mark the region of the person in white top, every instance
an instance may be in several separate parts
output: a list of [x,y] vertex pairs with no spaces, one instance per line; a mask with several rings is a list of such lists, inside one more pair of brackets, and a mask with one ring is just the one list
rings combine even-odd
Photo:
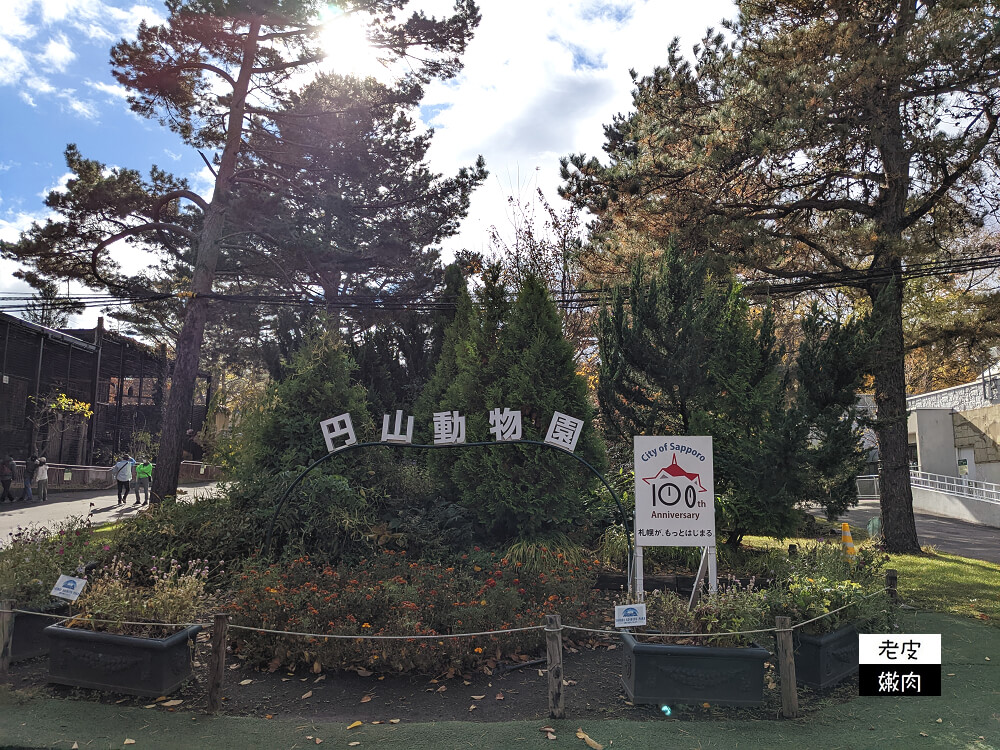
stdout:
[[132,462],[128,456],[122,456],[118,462],[112,468],[112,473],[117,482],[118,505],[126,504],[132,479]]
[[48,466],[47,461],[45,457],[39,457],[38,464],[34,478],[36,486],[38,498],[40,502],[45,502],[47,498]]

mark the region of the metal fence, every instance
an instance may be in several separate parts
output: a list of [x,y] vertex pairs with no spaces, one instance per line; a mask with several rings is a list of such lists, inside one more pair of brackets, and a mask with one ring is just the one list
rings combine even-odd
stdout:
[[[95,490],[115,488],[116,484],[110,467],[86,466],[58,464],[48,464],[48,491],[91,489]],[[218,481],[224,477],[221,467],[195,462],[186,461],[181,464],[178,483],[192,483]],[[15,462],[12,488],[23,487],[24,462]]]
[[[1000,504],[1000,484],[971,480],[964,478],[910,470],[910,486],[994,504]],[[859,499],[880,499],[879,476],[867,475],[856,478]]]

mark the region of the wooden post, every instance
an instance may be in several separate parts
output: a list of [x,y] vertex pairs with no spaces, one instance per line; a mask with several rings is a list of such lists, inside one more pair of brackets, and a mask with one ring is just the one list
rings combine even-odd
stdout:
[[886,569],[886,585],[892,605],[898,604],[898,593],[897,589],[898,577],[897,569]]
[[225,671],[225,658],[228,623],[228,616],[223,614],[216,614],[214,617],[211,644],[211,651],[209,663],[207,711],[211,713],[217,713],[221,707],[221,694]]
[[546,628],[545,626],[548,670],[548,687],[549,717],[555,719],[565,719],[563,679],[562,641],[561,628],[561,619],[559,614],[553,615],[546,615]]
[[791,621],[789,617],[778,616],[775,621],[777,654],[780,674],[780,684],[782,703],[782,714],[784,718],[796,718],[798,714],[798,706]]
[[6,599],[0,601],[0,677],[6,677],[9,666],[11,653],[13,630],[15,601]]

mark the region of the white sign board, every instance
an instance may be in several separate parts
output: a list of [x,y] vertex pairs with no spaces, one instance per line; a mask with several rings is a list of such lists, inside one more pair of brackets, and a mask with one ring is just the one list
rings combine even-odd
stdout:
[[708,436],[687,437],[673,436],[666,437],[634,436],[635,499],[635,541],[637,546],[682,546],[715,547],[714,483],[712,437]]
[[619,605],[615,607],[615,621],[614,626],[617,628],[639,626],[646,625],[646,604],[635,604]]
[[61,575],[51,593],[52,596],[58,597],[72,601],[76,601],[87,582],[86,579],[72,577],[65,575]]

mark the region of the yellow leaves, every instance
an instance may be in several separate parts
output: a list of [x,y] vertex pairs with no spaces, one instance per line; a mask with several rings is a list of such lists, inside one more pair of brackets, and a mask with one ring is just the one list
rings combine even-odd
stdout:
[[239,685],[244,686],[245,686],[249,685],[253,683],[253,679],[245,679],[240,682]]
[[390,719],[389,722],[391,724],[396,724],[400,723],[401,720],[399,719]]
[[359,721],[355,721],[346,728],[350,730],[363,726],[363,722]]
[[578,728],[576,732],[576,737],[583,740],[586,744],[586,745],[594,750],[603,750],[604,746],[594,740],[581,729],[583,728]]
[[177,706],[183,703],[183,699],[177,699],[173,700],[167,701],[160,704],[164,707],[172,707]]
[[483,695],[474,695],[470,697],[475,700],[481,700],[485,698],[485,694]]
[[313,691],[310,690],[301,696],[301,699],[304,700],[309,698],[313,695]]
[[123,745],[132,745],[137,744],[135,740],[130,738],[126,738],[123,742]]

